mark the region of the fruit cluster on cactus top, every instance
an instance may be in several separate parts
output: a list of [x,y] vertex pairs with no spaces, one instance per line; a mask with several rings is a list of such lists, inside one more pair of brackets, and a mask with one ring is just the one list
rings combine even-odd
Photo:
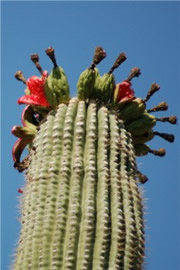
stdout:
[[[162,102],[156,106],[148,110],[146,108],[146,104],[153,94],[160,89],[159,85],[155,83],[152,84],[150,89],[144,99],[135,97],[135,93],[133,89],[131,80],[141,74],[140,69],[136,67],[132,68],[130,73],[125,80],[116,84],[113,71],[119,67],[127,58],[125,53],[120,53],[109,71],[102,76],[96,66],[106,57],[106,51],[101,47],[96,47],[92,63],[86,70],[82,72],[77,83],[77,98],[88,103],[94,102],[116,112],[120,119],[123,120],[126,128],[132,135],[136,156],[141,156],[150,153],[160,156],[165,155],[165,149],[161,148],[158,150],[151,150],[145,143],[150,140],[156,135],[161,137],[170,142],[174,142],[174,135],[170,134],[157,132],[152,129],[156,124],[157,121],[168,122],[175,125],[177,120],[175,116],[157,118],[150,112],[163,111],[168,110],[168,106],[166,102]],[[12,133],[19,138],[14,145],[12,152],[15,167],[20,171],[24,169],[26,160],[20,163],[20,158],[23,151],[27,144],[30,148],[33,139],[41,122],[51,110],[55,110],[60,103],[69,104],[70,96],[68,81],[65,73],[62,67],[58,66],[56,61],[54,49],[50,46],[46,51],[46,53],[53,63],[53,67],[50,73],[43,70],[39,62],[39,58],[38,54],[32,54],[31,59],[40,73],[42,77],[33,76],[26,80],[21,70],[15,73],[15,78],[23,82],[26,86],[25,95],[18,99],[18,103],[27,105],[23,111],[22,118],[23,127],[13,126]]]

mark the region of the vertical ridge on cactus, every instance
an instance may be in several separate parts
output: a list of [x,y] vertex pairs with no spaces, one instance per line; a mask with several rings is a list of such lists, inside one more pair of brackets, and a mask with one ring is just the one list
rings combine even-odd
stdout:
[[[17,142],[13,148],[13,156],[16,166],[19,171],[25,170],[26,184],[22,194],[21,207],[21,230],[13,270],[133,270],[143,270],[145,251],[144,219],[142,198],[139,188],[139,183],[145,183],[148,179],[137,169],[136,156],[141,156],[149,153],[159,156],[165,155],[165,149],[153,150],[145,143],[153,139],[155,135],[159,136],[170,142],[174,142],[174,135],[166,133],[161,133],[152,129],[157,121],[168,122],[174,125],[177,121],[176,116],[156,118],[149,113],[167,109],[168,105],[164,102],[150,110],[146,109],[146,102],[160,87],[155,82],[152,86],[145,99],[135,97],[135,93],[132,89],[130,79],[140,76],[140,68],[133,68],[127,80],[116,84],[114,75],[107,73],[101,77],[99,72],[95,66],[107,55],[102,47],[96,47],[92,70],[88,69],[80,75],[77,87],[77,98],[69,98],[69,88],[65,73],[57,66],[53,47],[46,50],[55,67],[63,73],[63,80],[54,73],[47,74],[48,88],[46,85],[45,98],[47,103],[54,105],[45,110],[43,102],[36,104],[32,101],[23,117],[23,125],[26,121],[26,126],[21,127],[17,126],[13,127],[12,133],[24,142],[24,146],[28,145],[29,153],[24,162],[19,160],[23,149]],[[126,55],[122,52],[111,69],[111,73],[126,59]],[[35,90],[37,99],[42,95],[40,87]],[[18,72],[15,77],[24,81],[22,72]],[[39,65],[37,55],[35,55],[35,65]],[[32,121],[37,113],[39,121]]]
[[132,193],[130,185],[130,181],[129,177],[130,171],[130,165],[128,161],[128,155],[129,157],[128,148],[128,137],[126,133],[125,129],[121,128],[120,133],[121,146],[123,150],[120,153],[120,174],[122,190],[123,204],[124,210],[125,228],[126,240],[124,253],[124,269],[137,269],[136,263],[135,262],[137,258],[137,256],[136,252],[138,239],[137,235],[135,218],[134,213],[134,205]]
[[98,179],[97,186],[96,209],[97,207],[96,228],[96,234],[94,247],[93,260],[93,269],[108,269],[109,246],[110,244],[110,219],[109,192],[110,182],[109,159],[109,122],[108,111],[105,107],[101,107],[99,110],[97,115],[98,119],[98,125],[97,158],[97,175]]
[[70,268],[74,270],[76,266],[77,252],[79,234],[81,214],[81,206],[82,190],[82,186],[84,175],[83,159],[84,155],[85,128],[86,113],[85,110],[86,110],[84,101],[80,101],[78,105],[77,113],[75,121],[74,130],[73,142],[72,157],[71,171],[72,171],[70,182],[69,202],[67,223],[65,233],[65,241],[63,257],[63,267],[66,269]]
[[136,253],[138,254],[137,259],[137,269],[142,269],[142,265],[144,260],[145,246],[144,229],[144,225],[143,216],[144,218],[143,211],[143,200],[140,194],[140,192],[137,185],[135,181],[135,177],[137,169],[136,168],[135,157],[132,140],[131,135],[130,133],[127,133],[128,141],[128,145],[127,149],[128,153],[128,161],[130,169],[129,170],[129,181],[130,187],[132,194],[133,204],[134,208],[133,209],[136,228],[137,238],[137,244]]
[[84,177],[82,185],[83,185],[82,194],[81,211],[81,215],[80,230],[78,247],[77,254],[77,260],[76,269],[92,269],[92,263],[94,244],[95,235],[96,229],[95,225],[96,219],[96,203],[97,181],[97,155],[96,151],[97,147],[96,145],[97,133],[97,117],[96,112],[97,108],[96,104],[92,103],[87,107],[86,128],[86,134],[84,150]]
[[111,203],[110,208],[111,206],[111,242],[109,260],[109,269],[124,269],[124,253],[126,240],[125,227],[124,210],[123,203],[122,188],[120,180],[120,157],[119,152],[120,146],[120,142],[119,129],[120,131],[119,122],[116,115],[115,117],[112,113],[110,116],[111,143],[110,148],[110,164],[111,184],[110,191]]
[[66,115],[64,123],[63,148],[62,152],[61,161],[59,165],[60,169],[58,177],[58,187],[56,201],[56,210],[55,214],[56,220],[56,224],[54,234],[54,240],[53,247],[56,252],[56,259],[58,260],[58,264],[61,266],[63,262],[63,254],[64,244],[66,229],[67,217],[68,209],[69,195],[69,191],[70,185],[69,180],[71,176],[71,167],[72,153],[73,141],[74,125],[74,121],[77,109],[77,99],[72,99],[67,109]]

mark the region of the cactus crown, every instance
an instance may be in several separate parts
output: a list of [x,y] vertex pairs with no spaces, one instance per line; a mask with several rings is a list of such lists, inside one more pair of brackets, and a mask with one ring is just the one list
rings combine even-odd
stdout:
[[[118,116],[123,122],[126,128],[132,135],[135,152],[136,156],[142,156],[151,153],[158,156],[165,156],[165,149],[153,150],[145,143],[153,139],[154,136],[158,136],[170,142],[174,142],[174,135],[154,131],[153,128],[156,125],[157,121],[168,122],[172,124],[176,124],[177,120],[176,116],[164,117],[158,118],[151,114],[153,112],[168,110],[168,106],[166,102],[162,102],[153,108],[147,109],[146,104],[153,94],[159,90],[160,86],[153,82],[145,98],[140,98],[136,97],[131,82],[134,77],[138,77],[142,73],[138,67],[132,68],[130,73],[124,81],[116,84],[113,71],[121,65],[127,58],[125,53],[120,53],[112,66],[108,72],[101,76],[96,66],[106,57],[106,51],[101,47],[96,47],[92,63],[89,68],[82,72],[77,83],[77,96],[79,100],[83,100],[88,104],[94,101],[100,106],[104,105],[111,110],[115,111]],[[51,72],[43,71],[39,62],[39,58],[38,54],[32,54],[31,59],[40,73],[42,77],[33,76],[26,80],[23,75],[22,71],[15,72],[15,78],[26,84],[25,95],[18,99],[18,103],[27,105],[23,111],[22,116],[22,127],[16,125],[12,129],[12,133],[19,138],[14,145],[12,152],[14,163],[14,167],[22,172],[27,166],[27,158],[20,162],[20,157],[24,149],[27,145],[31,148],[31,143],[37,132],[38,128],[42,121],[46,118],[50,111],[56,109],[60,103],[68,104],[70,100],[69,87],[67,78],[63,69],[57,65],[54,49],[50,46],[45,52],[51,60],[53,64],[53,68]],[[140,180],[147,178],[138,172]]]

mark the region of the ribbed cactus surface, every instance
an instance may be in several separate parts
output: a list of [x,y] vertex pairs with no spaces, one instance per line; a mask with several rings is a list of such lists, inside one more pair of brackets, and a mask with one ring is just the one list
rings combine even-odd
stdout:
[[[175,137],[171,134],[162,133],[152,130],[157,121],[176,123],[176,116],[157,118],[149,113],[153,112],[167,110],[167,103],[163,102],[149,110],[146,109],[146,103],[155,92],[159,90],[159,85],[153,83],[145,99],[135,98],[131,83],[132,78],[140,75],[140,68],[133,68],[128,78],[121,83],[116,84],[112,71],[127,59],[124,53],[120,54],[108,73],[101,76],[96,66],[106,55],[105,51],[97,46],[92,65],[81,74],[77,86],[77,97],[70,98],[67,78],[62,68],[57,66],[53,48],[47,48],[46,53],[55,65],[52,72],[43,71],[39,63],[39,57],[35,53],[31,58],[41,74],[41,78],[34,76],[26,80],[21,71],[16,72],[15,77],[26,85],[25,95],[19,99],[18,103],[28,104],[22,112],[22,126],[13,126],[12,133],[19,138],[14,145],[13,152],[14,167],[21,171],[25,170],[26,182],[24,189],[18,189],[22,193],[21,204],[21,230],[13,270],[142,270],[145,256],[145,243],[143,219],[143,204],[139,184],[147,181],[146,177],[139,172],[136,163],[136,157],[150,153],[162,157],[165,153],[165,149],[151,150],[145,143],[157,135],[172,143]],[[28,145],[29,155],[21,162],[20,157],[23,150]]]
[[90,103],[87,107],[85,102],[72,98],[68,105],[60,104],[57,109],[50,112],[36,135],[30,152],[29,165],[26,175],[26,184],[22,201],[22,227],[16,261],[14,269],[20,270],[31,269],[55,270],[62,269],[92,270],[119,269],[141,269],[144,252],[143,214],[141,198],[136,181],[136,167],[131,135],[126,130],[114,111],[109,110],[104,106],[98,107],[96,103]]

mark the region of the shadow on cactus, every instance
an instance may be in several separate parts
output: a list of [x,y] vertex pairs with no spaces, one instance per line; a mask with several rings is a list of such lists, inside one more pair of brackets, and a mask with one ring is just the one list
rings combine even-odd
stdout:
[[[102,47],[96,47],[91,65],[80,75],[77,85],[77,97],[70,98],[68,81],[63,69],[57,65],[54,48],[47,48],[46,53],[53,63],[53,70],[49,73],[41,68],[38,54],[32,54],[31,59],[40,73],[40,77],[33,76],[26,80],[21,71],[16,72],[15,77],[26,85],[25,95],[18,100],[18,104],[27,104],[22,114],[22,126],[13,126],[12,132],[18,139],[14,146],[12,151],[15,168],[21,172],[25,170],[26,180],[25,188],[19,190],[22,196],[21,232],[14,262],[13,269],[19,270],[29,269],[58,270],[62,269],[83,270],[139,270],[143,268],[145,253],[145,242],[143,218],[143,204],[139,184],[147,182],[148,178],[139,171],[136,164],[136,156],[143,156],[149,153],[159,156],[165,156],[165,149],[153,150],[146,144],[157,135],[170,142],[174,141],[174,135],[159,132],[154,130],[157,121],[168,122],[175,125],[177,120],[175,116],[157,118],[151,113],[168,110],[167,102],[162,102],[158,105],[150,109],[146,108],[147,101],[160,89],[159,84],[153,83],[145,98],[136,97],[132,84],[132,79],[140,75],[140,69],[136,67],[132,69],[130,73],[124,81],[116,83],[113,73],[126,59],[125,53],[120,54],[108,72],[101,76],[97,66],[107,55]],[[26,146],[29,152],[28,156],[21,160],[21,155]]]

